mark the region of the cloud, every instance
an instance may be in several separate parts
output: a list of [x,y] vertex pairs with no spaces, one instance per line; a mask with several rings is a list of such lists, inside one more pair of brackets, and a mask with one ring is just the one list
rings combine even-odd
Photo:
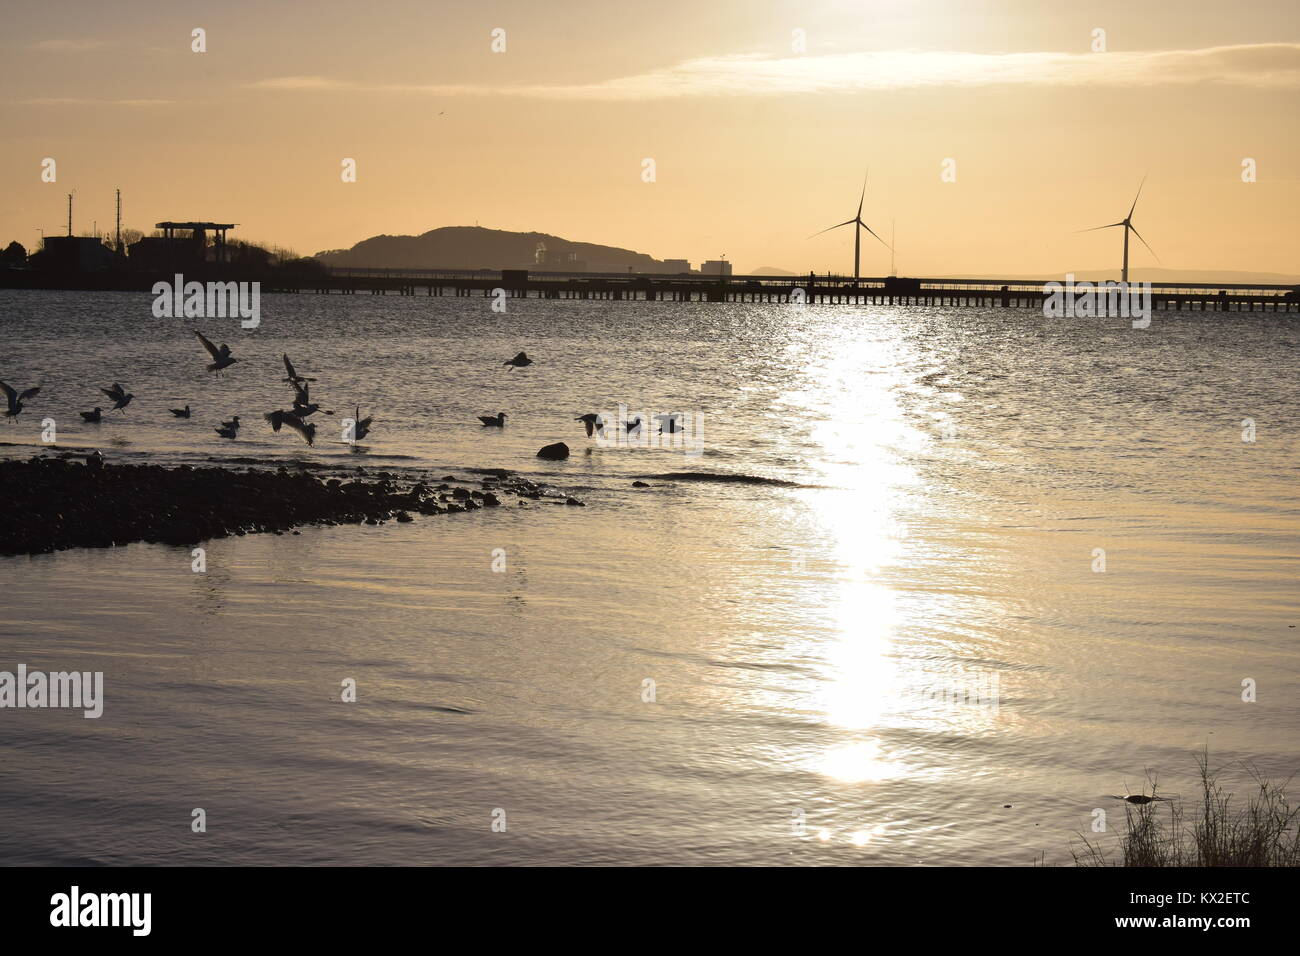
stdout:
[[80,106],[84,105],[141,107],[169,105],[176,101],[168,99],[100,99],[76,98],[36,98],[22,101],[24,105],[39,106]]
[[524,88],[504,88],[478,87],[454,84],[437,85],[369,84],[333,79],[316,75],[301,75],[264,79],[247,85],[253,88],[286,91],[348,91],[382,93],[407,93],[433,95],[508,95],[519,92]]
[[1183,50],[1093,53],[1044,52],[988,54],[941,51],[883,51],[778,57],[744,54],[693,59],[663,69],[585,84],[513,86],[362,84],[316,76],[291,76],[264,80],[250,85],[265,89],[306,91],[317,90],[420,94],[444,96],[479,95],[598,101],[654,100],[692,97],[796,95],[934,88],[970,88],[1003,85],[1120,87],[1211,83],[1270,89],[1300,89],[1300,44],[1272,43]]
[[257,88],[285,90],[331,90],[355,88],[359,88],[341,81],[332,80],[319,76],[288,76],[259,81],[250,85]]
[[89,38],[81,39],[47,39],[32,44],[32,49],[43,52],[84,52],[102,48],[107,45],[103,40]]

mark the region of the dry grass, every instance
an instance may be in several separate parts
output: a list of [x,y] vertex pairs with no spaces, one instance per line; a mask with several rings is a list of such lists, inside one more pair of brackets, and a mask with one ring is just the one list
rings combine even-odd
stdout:
[[[1190,818],[1178,798],[1137,805],[1125,803],[1127,831],[1120,838],[1121,861],[1111,859],[1100,844],[1080,834],[1082,849],[1071,849],[1076,866],[1176,867],[1283,867],[1300,865],[1300,807],[1292,808],[1284,791],[1290,780],[1279,785],[1266,779],[1253,767],[1247,768],[1256,786],[1243,805],[1217,783],[1219,771],[1210,771],[1207,753],[1197,756],[1201,782],[1200,804]],[[1158,796],[1154,777],[1148,777],[1151,795]]]

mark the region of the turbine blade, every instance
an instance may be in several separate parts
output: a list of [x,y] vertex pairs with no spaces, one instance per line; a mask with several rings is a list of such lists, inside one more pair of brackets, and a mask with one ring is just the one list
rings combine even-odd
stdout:
[[1124,221],[1115,223],[1076,231],[1076,232],[1080,233],[1116,227],[1125,225]]
[[849,220],[844,222],[837,224],[822,230],[807,237],[808,240],[824,233],[843,226],[851,224],[858,220]]
[[857,220],[858,224],[886,247],[893,251],[892,247],[887,243],[865,224],[861,220]]
[[1129,213],[1126,219],[1131,219],[1133,213],[1145,182],[1146,175],[1145,174],[1139,186],[1139,189],[1136,195]]
[[1160,262],[1158,255],[1154,251],[1141,236],[1137,229],[1130,224],[1127,226],[1142,243],[1152,254],[1156,258],[1157,262]]
[[860,201],[856,216],[859,221],[860,219],[865,199],[865,193],[867,181],[868,172],[864,172],[864,181],[860,198]]

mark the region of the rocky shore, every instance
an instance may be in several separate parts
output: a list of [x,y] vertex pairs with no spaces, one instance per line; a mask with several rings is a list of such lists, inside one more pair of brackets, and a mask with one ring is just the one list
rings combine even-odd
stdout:
[[5,511],[0,523],[0,555],[36,554],[81,547],[109,547],[138,541],[189,546],[208,539],[252,533],[284,533],[300,526],[413,521],[413,516],[462,513],[530,499],[561,504],[581,504],[503,469],[481,470],[473,481],[460,481],[449,475],[440,480],[413,480],[381,471],[363,478],[320,477],[301,471],[179,466],[105,464],[100,457],[70,458],[42,457],[0,462],[0,485],[5,491]]

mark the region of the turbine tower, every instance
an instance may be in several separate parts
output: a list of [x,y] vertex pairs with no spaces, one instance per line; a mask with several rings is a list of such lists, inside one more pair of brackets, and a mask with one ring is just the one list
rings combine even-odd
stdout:
[[[863,208],[867,178],[864,173],[864,183],[857,212],[854,218],[827,228],[808,237],[809,239],[843,226],[852,225],[864,229],[879,241],[887,248],[893,249],[871,229],[861,218],[861,213]],[[860,277],[860,241],[861,233],[859,228],[854,229],[854,284],[857,285]]]
[[1159,262],[1159,258],[1133,225],[1131,220],[1143,187],[1146,177],[1144,176],[1128,215],[1118,222],[1080,231],[1084,232],[1119,227],[1124,227],[1122,278],[1123,283],[1128,284],[1129,264],[1129,231],[1134,234]]

